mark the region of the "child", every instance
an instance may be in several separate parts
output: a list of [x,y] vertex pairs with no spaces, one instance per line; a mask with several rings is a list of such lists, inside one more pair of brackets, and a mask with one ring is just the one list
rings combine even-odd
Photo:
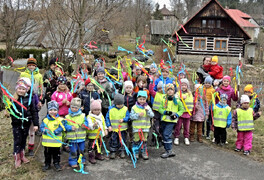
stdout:
[[123,144],[121,147],[120,139],[118,131],[119,131],[119,125],[121,126],[120,131],[123,140],[126,145],[126,137],[127,123],[129,119],[129,112],[126,106],[124,106],[124,96],[120,94],[116,94],[114,98],[114,105],[110,107],[108,112],[106,116],[106,124],[111,137],[110,138],[109,144],[110,156],[111,159],[115,159],[116,153],[119,149],[121,151],[120,156],[121,158],[125,158],[125,149]]
[[150,76],[150,80],[151,78],[154,83],[155,81],[155,80],[159,78],[158,68],[157,67],[156,63],[153,62],[150,66],[150,71],[149,72]]
[[68,110],[70,106],[70,103],[73,98],[71,93],[66,85],[67,81],[66,77],[62,76],[61,75],[58,79],[58,84],[59,84],[56,91],[55,91],[51,97],[51,100],[55,100],[59,105],[59,110],[58,114],[62,117],[64,117],[68,114]]
[[[33,130],[37,132],[39,124],[38,119],[38,112],[37,108],[34,103],[29,103],[29,94],[27,94],[31,86],[31,82],[30,79],[26,78],[21,78],[17,81],[15,90],[14,99],[15,99],[27,108],[27,110],[22,108],[17,102],[13,102],[18,112],[17,113],[13,106],[11,106],[11,110],[15,113],[13,115],[11,112],[11,118],[12,122],[11,123],[13,131],[14,148],[13,155],[14,153],[15,164],[15,168],[17,168],[21,166],[21,162],[25,163],[29,163],[29,159],[25,158],[25,154],[24,149],[25,151],[26,142],[29,131],[29,129],[32,122],[33,124]],[[22,118],[26,118],[27,120],[23,119],[19,119]]]
[[[142,140],[143,142],[143,147],[141,150],[142,156],[144,160],[148,160],[147,145],[147,140],[150,126],[150,118],[154,117],[154,114],[151,109],[149,105],[146,103],[147,95],[146,91],[139,91],[137,95],[137,100],[136,105],[133,106],[131,112],[130,117],[132,121],[133,132],[134,134],[133,147],[138,147],[140,144]],[[138,148],[135,153],[136,158],[138,159],[139,157],[139,153]]]
[[255,113],[252,108],[249,107],[250,100],[248,96],[246,95],[242,95],[241,98],[241,107],[236,109],[234,112],[232,122],[232,128],[237,131],[237,136],[236,147],[235,152],[240,152],[243,147],[244,151],[244,155],[249,155],[252,148],[252,141],[253,137],[254,123],[253,121],[257,119],[261,116],[261,112],[259,112]]
[[256,93],[253,92],[253,86],[250,84],[249,84],[245,86],[244,90],[244,94],[248,95],[250,99],[250,108],[254,108],[253,109],[256,114],[259,110],[260,108],[260,102],[258,98]]
[[[43,87],[43,80],[42,76],[39,72],[39,68],[37,66],[37,60],[34,58],[29,58],[27,62],[27,67],[25,71],[21,73],[20,78],[25,77],[30,79],[31,83],[32,86],[30,91],[29,92],[31,97],[34,93],[35,95],[34,99],[36,100],[35,103],[38,103],[34,105],[38,108],[36,109],[40,109],[42,105],[41,101],[43,100],[42,96],[43,92],[42,93]],[[28,151],[28,152],[30,156],[32,156],[34,155],[33,151],[34,149],[35,133],[33,124],[31,124],[29,131]],[[34,102],[33,100],[32,102]]]
[[[69,161],[69,165],[74,168],[78,167],[78,165],[77,161],[80,154],[84,155],[85,145],[86,131],[85,126],[87,127],[88,127],[88,121],[84,113],[82,113],[81,108],[81,99],[79,98],[73,98],[70,104],[69,113],[65,118],[66,118],[66,123],[65,127],[67,132],[66,138],[69,140],[70,148]],[[85,157],[83,156],[82,162],[85,163]]]
[[[227,101],[227,105],[231,107],[231,98],[233,101],[237,101],[238,99],[238,97],[234,90],[231,86],[230,84],[231,82],[231,78],[228,76],[224,76],[223,79],[222,83],[218,89],[216,89],[216,92],[218,92],[220,97],[221,94],[226,94],[228,97]],[[218,103],[218,98],[216,98],[216,103]]]
[[[59,107],[58,103],[55,101],[50,101],[47,106],[48,110],[48,115],[44,118],[40,127],[42,134],[43,132],[42,139],[42,144],[44,147],[45,165],[42,169],[44,172],[50,169],[51,160],[53,157],[53,163],[56,170],[57,171],[61,171],[62,169],[60,165],[60,148],[62,144],[56,140],[54,138],[57,138],[60,141],[62,141],[62,131],[65,130],[64,126],[62,123],[63,119],[59,117],[58,111]],[[50,137],[51,133],[53,133],[57,136],[53,138],[52,137]]]
[[[153,90],[154,86],[154,85],[152,82],[149,87],[151,95],[155,98],[154,99],[152,107],[154,113],[153,122],[153,131],[157,136],[159,142],[155,142],[161,144],[162,140],[162,134],[160,125],[161,123],[161,115],[158,111],[162,101],[163,101],[165,94],[163,92],[164,88],[165,89],[162,81],[159,81],[158,85],[157,86],[158,91],[156,92]],[[153,145],[158,145],[154,143],[156,140],[156,138],[153,134],[152,139]]]
[[147,77],[142,75],[140,76],[139,76],[137,80],[136,87],[134,88],[134,92],[136,93],[140,91],[141,90],[143,90],[147,92],[148,97],[147,101],[150,101],[150,93],[147,87]]
[[202,86],[201,84],[196,84],[195,87],[195,93],[194,104],[193,117],[191,118],[190,127],[190,141],[193,142],[194,140],[195,128],[197,125],[197,141],[201,143],[203,143],[202,134],[202,128],[204,120],[208,118],[205,117],[208,117],[209,113],[209,109],[205,94],[201,95],[199,91]]
[[182,103],[179,98],[175,94],[174,96],[175,91],[175,87],[173,84],[169,83],[170,84],[167,84],[165,88],[166,94],[164,99],[163,99],[159,108],[159,112],[162,116],[161,124],[162,128],[163,141],[166,152],[161,155],[161,158],[166,158],[175,156],[175,155],[172,151],[172,141],[171,137],[174,125],[177,123],[177,119],[183,114],[184,110]]
[[98,90],[98,92],[102,100],[102,113],[104,116],[105,117],[108,111],[109,104],[109,100],[107,94],[112,98],[113,97],[112,94],[114,91],[113,87],[112,86],[107,80],[105,77],[105,71],[103,67],[99,67],[96,72],[97,72],[97,80],[100,85],[105,89],[106,92],[104,92],[104,90],[99,90],[96,86],[96,90]]
[[219,103],[215,105],[213,105],[213,119],[215,144],[219,145],[220,144],[221,146],[225,145],[226,141],[226,135],[227,137],[226,128],[230,127],[232,121],[231,108],[227,105],[227,101],[228,97],[226,94],[221,94]]
[[89,77],[85,82],[86,89],[82,90],[79,95],[79,97],[82,101],[83,112],[84,112],[86,116],[87,116],[90,110],[90,103],[92,99],[95,100],[100,99],[100,98],[99,94],[95,91],[94,90],[94,84],[90,81]]
[[210,69],[208,73],[215,79],[222,79],[223,77],[223,67],[218,65],[218,58],[219,57],[215,56],[212,58],[211,65]]
[[[128,80],[129,81],[125,81],[124,84],[125,95],[124,96],[124,105],[127,106],[129,113],[130,113],[132,108],[135,104],[137,99],[137,93],[133,92],[133,82]],[[133,142],[132,125],[132,122],[130,121],[128,121],[128,127],[129,139],[131,143],[130,144]]]
[[[212,120],[211,111],[211,106],[212,94],[216,93],[215,92],[215,90],[212,85],[213,79],[209,76],[208,75],[205,79],[203,89],[204,92],[205,90],[206,97],[207,103],[208,101],[209,109],[209,115],[207,119],[206,120],[206,139],[208,140],[212,139],[210,137],[210,132]],[[203,124],[203,135],[204,133],[204,122]]]
[[[185,145],[190,145],[189,138],[189,130],[191,114],[193,110],[193,96],[190,90],[189,89],[189,83],[188,79],[184,79],[186,78],[180,80],[181,82],[181,93],[177,92],[178,97],[181,97],[184,105],[185,102],[186,107],[184,107],[184,112],[179,118],[177,123],[175,127],[174,133],[175,137],[174,143],[175,145],[179,145],[179,141],[180,131],[183,124],[184,130],[184,134],[183,132]],[[186,108],[187,106],[187,110]]]
[[156,78],[154,90],[155,91],[157,92],[157,86],[160,81],[164,82],[165,85],[171,83],[173,83],[171,79],[169,77],[169,68],[165,67],[161,69],[161,71],[162,75],[157,79]]
[[97,133],[99,128],[101,128],[103,137],[107,135],[108,133],[104,117],[101,112],[101,100],[92,100],[90,106],[90,111],[88,116],[87,117],[89,124],[89,128],[91,129],[87,131],[88,133],[88,140],[89,138],[88,147],[88,152],[89,162],[93,164],[97,163],[96,162],[96,159],[100,160],[104,160],[104,158],[101,153],[99,153],[96,144],[93,149],[93,147],[92,147],[95,140],[99,142],[100,142],[99,138],[97,136],[97,140],[96,137]]

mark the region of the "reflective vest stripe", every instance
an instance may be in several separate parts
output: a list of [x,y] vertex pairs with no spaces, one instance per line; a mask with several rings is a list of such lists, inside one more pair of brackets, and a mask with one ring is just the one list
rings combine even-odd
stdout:
[[238,110],[237,108],[237,114],[238,126],[238,130],[241,131],[249,131],[254,130],[253,114],[253,110],[254,109],[250,108],[247,110],[243,110],[239,108]]
[[[53,139],[44,139],[43,138],[42,143],[53,143],[57,144],[59,142],[57,140]],[[58,140],[60,140],[59,138]]]
[[161,103],[159,102],[153,102],[153,110],[158,110],[160,106]]
[[222,121],[226,122],[227,120],[228,119],[220,118],[216,118],[215,116],[214,120],[221,121]]

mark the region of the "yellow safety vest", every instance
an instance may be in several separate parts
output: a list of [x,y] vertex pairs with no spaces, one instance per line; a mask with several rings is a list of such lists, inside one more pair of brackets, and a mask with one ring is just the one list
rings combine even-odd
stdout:
[[[43,134],[42,137],[42,145],[46,147],[61,147],[62,144],[58,141],[62,141],[62,133],[61,133],[57,135],[56,136],[57,140],[54,140],[56,139],[50,137],[50,136]],[[47,118],[46,117],[43,121],[52,132],[58,128],[61,123],[62,120],[64,120],[60,117],[59,117],[57,118],[55,119],[57,120],[50,120]]]
[[147,113],[145,109],[140,108],[135,105],[132,108],[136,114],[137,112],[138,114],[143,112],[144,114],[143,116],[138,118],[138,119],[132,121],[132,124],[133,132],[138,132],[139,129],[145,130],[145,132],[148,131],[151,126],[150,122],[150,118],[147,115]]
[[226,128],[227,124],[227,118],[230,112],[231,112],[231,108],[228,106],[227,106],[224,108],[217,107],[215,104],[214,108],[213,113],[214,126],[217,127]]
[[[175,105],[173,101],[173,100],[169,101],[168,100],[168,104],[166,109],[164,110],[168,111],[172,111],[170,112],[177,113],[178,111],[178,105]],[[170,116],[166,115],[163,115],[162,120],[162,121],[174,123],[177,123],[178,119],[178,118],[174,120],[171,119]],[[163,101],[163,104],[165,104],[165,98]],[[177,101],[179,101],[178,99]]]
[[156,111],[158,111],[159,107],[160,107],[161,103],[165,96],[165,94],[158,92],[157,92],[155,96],[153,104],[153,108],[152,109]]
[[[98,128],[97,128],[93,130],[87,130],[88,135],[88,139],[95,139],[98,131]],[[92,121],[94,124],[96,121],[97,120],[93,117],[88,115],[87,118],[89,117]],[[102,122],[103,128],[105,127],[105,120],[103,115],[101,116],[102,118]],[[104,129],[102,129],[104,130],[106,129]]]
[[85,118],[85,114],[83,113],[79,115],[73,117],[69,115],[68,114],[65,118],[75,122],[77,123],[75,123],[68,121],[67,122],[68,125],[75,126],[76,128],[76,130],[75,131],[71,131],[67,132],[66,137],[67,139],[72,140],[85,139],[86,137],[86,130],[85,128],[81,126],[84,122]]
[[254,109],[250,108],[247,110],[243,110],[239,108],[238,110],[237,108],[237,114],[238,126],[238,130],[241,131],[249,131],[254,130],[253,114],[253,110]]
[[109,110],[109,116],[112,128],[113,128],[113,132],[114,131],[118,130],[119,125],[121,125],[120,131],[121,130],[122,131],[127,130],[127,122],[118,123],[120,119],[124,119],[126,116],[127,110],[128,110],[126,106],[124,106],[120,109],[119,109],[115,107]]
[[[192,112],[193,111],[194,103],[193,95],[188,93],[189,92],[184,92],[186,93],[182,93],[182,95],[186,96],[186,99],[182,101],[186,102],[185,103],[189,111]],[[184,106],[184,112],[188,112],[186,108]],[[180,93],[178,91],[177,93],[178,97],[180,97]]]

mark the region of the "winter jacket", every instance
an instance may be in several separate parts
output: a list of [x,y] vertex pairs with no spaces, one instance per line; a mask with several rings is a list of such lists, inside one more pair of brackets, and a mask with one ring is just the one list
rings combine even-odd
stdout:
[[222,79],[223,77],[223,67],[218,65],[217,63],[216,65],[212,65],[210,69],[209,74],[215,79]]
[[[111,109],[115,108],[120,109],[115,106],[117,105],[112,105],[114,106],[110,106],[106,116],[105,121],[107,127],[111,126],[111,123],[109,113],[110,109]],[[128,122],[129,120],[130,114],[128,110],[126,113],[125,119],[124,117],[123,122]]]
[[[157,86],[160,81],[163,81],[161,75],[157,80],[156,78],[155,84],[154,91],[157,91]],[[165,81],[164,79],[165,84],[167,84],[171,83],[172,85],[173,82],[168,76]],[[176,89],[176,91],[177,91],[177,90]]]
[[131,112],[132,107],[134,106],[137,100],[137,93],[134,93],[133,91],[132,96],[130,96],[126,93],[125,92],[124,101],[124,105],[127,106],[129,112]]
[[69,92],[65,92],[67,93],[63,92],[56,91],[52,94],[51,99],[51,100],[55,100],[59,105],[59,110],[58,114],[61,116],[66,116],[68,114],[68,110],[70,106],[69,104],[68,106],[62,102],[66,97],[67,101],[71,102],[71,101],[73,98],[71,93]]
[[[28,121],[19,119],[11,114],[11,118],[12,122],[11,123],[13,127],[19,127],[17,126],[29,127],[33,121],[33,123],[34,126],[39,126],[39,121],[38,112],[37,108],[34,103],[31,102],[30,105],[28,105],[29,101],[29,95],[25,95],[27,96],[19,96],[17,101],[24,105],[27,109],[27,111],[14,101],[14,104],[16,108],[19,113],[18,114],[12,105],[11,108],[15,115],[21,118],[24,117],[24,118],[28,118]],[[33,98],[32,96],[32,100],[33,102]],[[22,115],[19,114],[21,113]]]
[[85,89],[81,91],[79,95],[79,98],[82,99],[82,106],[84,107],[83,112],[84,114],[85,112],[86,117],[89,113],[90,109],[90,105],[91,99],[98,100],[96,99],[100,99],[100,95],[95,91],[91,92],[86,90],[87,89]]
[[195,104],[195,99],[194,101],[195,105],[192,118],[191,120],[197,122],[202,122],[206,119],[204,118],[209,115],[209,109],[207,101],[203,101],[203,107],[202,105],[200,100],[201,100],[199,96]]
[[[253,109],[255,113],[259,111],[260,107],[260,102],[258,98],[256,96],[255,101],[255,102],[253,106]],[[250,100],[252,101],[254,100],[252,100],[253,96],[250,96]]]
[[[102,100],[102,108],[108,109],[109,105],[109,100],[107,94],[107,92],[111,100],[112,98],[113,100],[113,94],[114,90],[112,84],[111,84],[105,79],[102,80],[100,80],[102,81],[98,80],[98,83],[104,88],[106,92],[100,93],[100,96]],[[95,88],[96,92],[99,89],[96,85]]]
[[[237,109],[236,109],[233,114],[232,121],[232,127],[231,125],[232,129],[238,129],[238,120],[237,113]],[[253,110],[253,120],[255,120],[259,118],[260,116],[261,115],[257,112],[256,114]],[[240,107],[242,110],[247,110],[247,109]]]
[[[39,70],[36,66],[36,68],[33,72],[34,83],[33,88],[34,93],[38,94],[38,96],[41,96],[43,93],[43,80],[42,76],[39,72]],[[31,71],[27,68],[25,71],[20,74],[20,77],[25,77],[30,79],[31,81]]]
[[[233,101],[237,101],[238,99],[238,97],[236,93],[235,95],[234,89],[229,85],[226,87],[224,87],[223,85],[221,86],[220,87],[216,89],[216,92],[220,93],[219,94],[219,98],[221,95],[222,94],[226,94],[228,97],[227,103],[231,108],[231,98]],[[216,103],[220,102],[219,101],[219,100],[216,96]]]
[[[229,128],[232,122],[232,115],[231,110],[227,118],[227,128]],[[224,108],[228,106],[229,105],[222,105],[219,103],[215,105],[220,108]],[[212,105],[213,107],[212,108],[214,109],[214,105]],[[213,117],[214,119],[214,116]]]
[[206,98],[209,105],[211,104],[212,94],[216,93],[215,92],[215,90],[212,85],[210,88],[203,87],[203,92],[205,89]]
[[[45,100],[46,98],[48,103],[51,99],[52,94],[55,92],[58,86],[57,77],[55,74],[55,72],[50,69],[47,71],[46,71],[43,77],[43,81],[44,82],[43,84],[45,88],[46,86]],[[49,83],[46,83],[45,80],[48,79],[49,81]]]
[[210,70],[211,65],[206,65],[208,66],[202,65],[201,65],[196,72],[196,74],[197,74],[199,79],[199,83],[203,84],[206,77],[211,75],[208,74],[209,68]]

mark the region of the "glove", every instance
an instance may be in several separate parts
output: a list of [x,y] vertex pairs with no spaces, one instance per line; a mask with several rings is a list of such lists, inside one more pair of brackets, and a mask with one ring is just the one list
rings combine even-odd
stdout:
[[163,114],[171,116],[172,114],[172,112],[171,111],[167,111]]
[[177,119],[179,117],[178,114],[174,113],[175,114],[170,115],[170,118],[173,120]]
[[47,130],[44,130],[43,133],[45,135],[47,135]]

